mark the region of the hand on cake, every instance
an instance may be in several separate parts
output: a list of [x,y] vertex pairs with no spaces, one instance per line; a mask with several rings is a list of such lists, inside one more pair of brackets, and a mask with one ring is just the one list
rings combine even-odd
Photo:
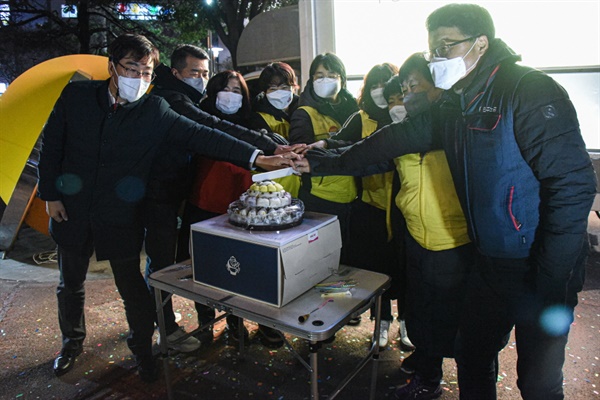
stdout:
[[303,157],[293,152],[288,152],[286,153],[277,155],[269,156],[260,155],[256,158],[255,163],[256,166],[264,170],[269,171],[275,170],[287,167],[294,167],[294,161],[299,161]]

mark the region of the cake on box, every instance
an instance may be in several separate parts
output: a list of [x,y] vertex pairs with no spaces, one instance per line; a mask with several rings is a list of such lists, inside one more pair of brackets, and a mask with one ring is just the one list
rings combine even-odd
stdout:
[[304,210],[304,206],[301,200],[297,199],[293,199],[290,193],[285,191],[282,185],[276,182],[269,180],[256,182],[234,202],[230,204],[228,210],[229,222],[234,225],[250,229],[265,230],[279,230],[293,227],[299,225],[302,221]]

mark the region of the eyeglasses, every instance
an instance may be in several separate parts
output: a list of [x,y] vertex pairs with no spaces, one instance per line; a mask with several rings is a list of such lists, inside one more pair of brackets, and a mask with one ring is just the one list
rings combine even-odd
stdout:
[[431,61],[433,57],[445,58],[448,54],[451,48],[459,44],[466,42],[470,40],[477,39],[480,35],[469,37],[468,38],[461,40],[442,45],[430,51],[426,51],[422,54],[427,61]]
[[137,79],[140,78],[146,81],[150,82],[154,80],[156,76],[153,72],[141,72],[135,69],[126,67],[124,66],[119,62],[117,62],[118,65],[122,67],[125,71],[125,76],[129,78],[133,78]]
[[320,72],[318,73],[317,73],[313,76],[313,80],[316,81],[321,80],[325,78],[336,79],[340,78],[340,74],[339,74],[332,72],[325,74],[324,74]]

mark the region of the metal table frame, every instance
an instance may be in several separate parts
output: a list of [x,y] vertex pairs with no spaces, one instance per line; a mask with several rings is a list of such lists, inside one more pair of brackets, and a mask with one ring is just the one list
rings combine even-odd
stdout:
[[[155,295],[160,335],[166,338],[163,307],[167,300],[174,294],[225,312],[214,320],[200,326],[189,336],[211,325],[228,315],[232,315],[259,323],[304,339],[309,341],[309,364],[300,356],[284,338],[286,346],[311,373],[311,399],[319,399],[318,384],[318,359],[317,354],[322,341],[330,338],[352,318],[361,314],[375,303],[376,309],[376,316],[370,349],[367,354],[358,364],[339,384],[328,398],[334,399],[354,377],[372,360],[372,370],[370,400],[375,398],[379,349],[378,342],[380,326],[381,295],[390,286],[390,279],[387,275],[351,267],[340,266],[339,272],[324,280],[328,282],[345,279],[353,279],[357,281],[357,286],[351,289],[352,296],[332,297],[333,301],[316,310],[325,300],[316,290],[310,290],[283,307],[279,308],[251,299],[194,282],[192,278],[191,260],[153,273],[149,278],[149,284],[155,288]],[[160,349],[163,361],[168,397],[173,400],[172,384],[168,363],[168,350],[166,339],[160,342]],[[240,354],[244,353],[244,338],[240,333]],[[309,317],[304,323],[299,322],[298,317],[310,313]],[[169,292],[164,300],[161,291]]]

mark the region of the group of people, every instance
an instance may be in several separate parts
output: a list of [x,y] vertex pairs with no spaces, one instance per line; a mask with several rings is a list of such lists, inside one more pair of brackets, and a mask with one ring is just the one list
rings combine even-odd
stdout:
[[[51,232],[58,245],[61,276],[57,292],[63,347],[53,366],[58,376],[71,370],[85,338],[84,283],[89,259],[95,250],[97,259],[110,261],[131,331],[127,342],[137,361],[141,379],[155,381],[158,372],[151,351],[156,317],[151,292],[140,272],[140,250],[146,248],[146,275],[189,257],[189,225],[219,215],[251,184],[251,169],[296,168],[303,175],[280,178],[285,188],[304,202],[306,210],[337,215],[341,225],[342,263],[390,274],[393,286],[383,296],[379,344],[385,348],[393,319],[391,300],[397,299],[401,346],[415,351],[400,366],[412,378],[394,391],[395,399],[434,399],[441,396],[442,358],[456,358],[461,399],[495,399],[499,352],[515,327],[518,355],[518,385],[524,399],[562,399],[562,368],[569,325],[547,331],[539,320],[550,307],[559,307],[571,320],[581,286],[587,248],[586,223],[595,192],[595,176],[579,130],[576,113],[564,89],[543,73],[517,64],[520,58],[495,35],[493,20],[485,8],[470,4],[450,4],[437,9],[427,19],[430,52],[412,54],[399,68],[390,62],[374,66],[365,77],[357,100],[346,88],[346,68],[334,53],[319,54],[310,65],[309,79],[299,97],[294,69],[279,61],[266,66],[259,79],[260,94],[252,100],[243,77],[236,71],[223,71],[209,78],[208,56],[199,46],[180,45],[172,55],[170,67],[158,64],[158,49],[143,36],[127,34],[116,39],[109,47],[109,80],[101,82],[74,82],[65,87],[45,127],[39,167],[39,196],[47,202]],[[198,323],[206,328],[195,338],[177,325],[171,303],[165,305],[167,345],[180,351],[194,351],[213,338],[214,309],[197,304]],[[258,330],[269,344],[281,345],[282,333],[261,325]],[[249,334],[239,319],[231,316],[226,319],[232,337]],[[185,202],[180,229],[177,219]]]

